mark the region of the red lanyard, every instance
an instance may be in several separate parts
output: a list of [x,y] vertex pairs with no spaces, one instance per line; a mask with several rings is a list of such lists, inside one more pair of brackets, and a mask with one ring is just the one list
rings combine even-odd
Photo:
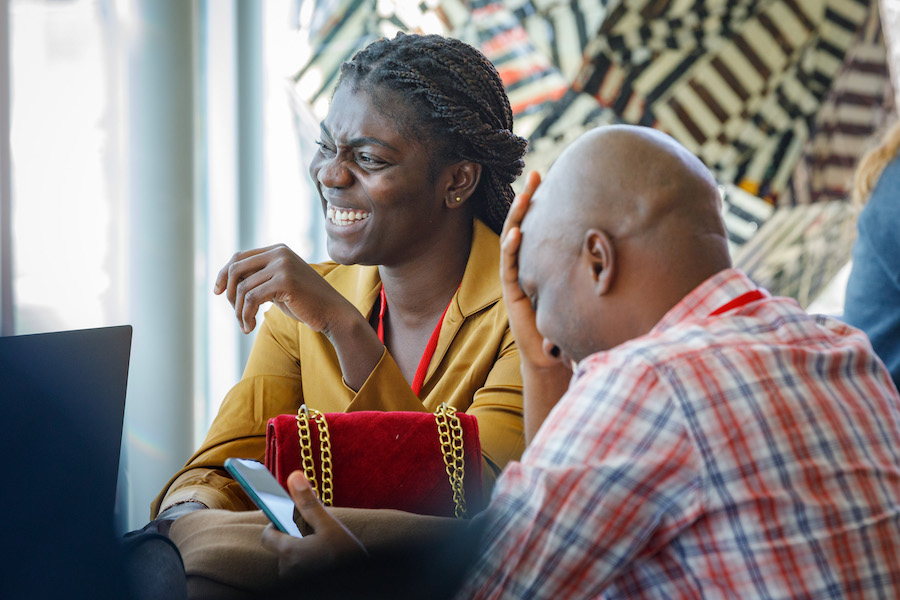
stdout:
[[743,306],[757,300],[762,299],[766,296],[758,289],[747,292],[725,304],[712,312],[709,316],[716,316],[726,312]]
[[[418,396],[420,392],[429,366],[435,352],[443,320],[446,313],[452,303],[452,298],[451,301],[445,309],[430,338],[420,361],[411,386],[413,392]],[[384,345],[384,316],[386,308],[386,294],[382,285],[380,293],[380,304],[377,331],[377,335]]]

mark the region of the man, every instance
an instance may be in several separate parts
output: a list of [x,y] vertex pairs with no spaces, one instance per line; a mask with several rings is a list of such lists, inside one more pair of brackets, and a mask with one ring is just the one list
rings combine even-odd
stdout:
[[[730,266],[716,185],[702,164],[668,137],[649,129],[614,127],[589,132],[560,157],[517,230],[527,197],[513,207],[505,236],[506,296],[525,370],[548,366],[536,351],[532,318],[549,355],[578,363],[568,391],[557,404],[550,394],[533,398],[533,378],[526,377],[526,405],[543,424],[520,463],[511,464],[494,492],[480,561],[467,589],[487,596],[500,589],[511,596],[552,596],[755,597],[897,596],[900,591],[900,461],[900,416],[895,389],[863,334],[837,322],[808,316],[793,300],[771,297]],[[519,294],[510,281],[517,268],[513,259],[518,240]]]
[[[772,297],[731,266],[715,183],[703,165],[668,136],[647,128],[616,126],[589,131],[560,156],[542,185],[535,176],[510,211],[502,239],[504,296],[521,354],[529,445],[520,462],[509,464],[498,481],[489,508],[477,518],[482,544],[460,597],[730,597],[741,598],[900,597],[900,412],[896,388],[862,332],[835,321],[807,315],[794,300]],[[318,533],[301,541],[267,529],[262,543],[278,555],[282,573],[303,572],[329,548],[360,555],[356,541],[319,505],[301,476],[294,474],[290,485],[301,512]]]

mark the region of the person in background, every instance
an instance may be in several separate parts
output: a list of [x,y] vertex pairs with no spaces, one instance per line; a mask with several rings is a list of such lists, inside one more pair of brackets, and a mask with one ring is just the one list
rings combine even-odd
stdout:
[[847,284],[843,317],[846,322],[865,331],[869,337],[876,352],[885,363],[892,377],[895,386],[900,387],[900,156],[900,120],[887,130],[880,144],[862,158],[856,172],[852,200],[861,210],[858,220],[858,236],[853,249],[853,263]]
[[[900,588],[900,397],[864,333],[835,319],[807,314],[793,299],[772,296],[731,265],[715,181],[702,163],[667,135],[649,128],[609,125],[586,133],[563,152],[541,185],[535,176],[512,207],[504,229],[501,271],[505,301],[521,356],[528,447],[519,461],[510,462],[497,481],[489,507],[470,522],[481,540],[458,594],[459,598],[680,598],[687,597],[790,598],[899,597]],[[300,540],[267,528],[261,538],[285,580],[316,568],[363,552],[358,541],[320,505],[300,472],[290,475],[289,486],[301,515],[317,532]]]

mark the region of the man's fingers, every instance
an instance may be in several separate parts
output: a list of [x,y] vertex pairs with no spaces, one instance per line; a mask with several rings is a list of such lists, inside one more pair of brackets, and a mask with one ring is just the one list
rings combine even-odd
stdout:
[[541,180],[539,173],[535,171],[530,171],[527,176],[525,188],[513,200],[501,231],[501,242],[511,229],[520,225],[531,199]]
[[521,233],[519,227],[514,227],[508,231],[506,236],[502,243],[501,250],[501,282],[505,284],[514,285],[518,289],[518,252],[521,239]]
[[536,171],[532,171],[527,174],[526,180],[526,185],[523,191],[523,195],[527,195],[530,200],[537,188],[541,182],[541,178],[540,174]]
[[264,530],[261,537],[261,542],[263,546],[274,553],[279,554],[287,549],[285,545],[289,544],[292,537],[278,530],[270,522]]
[[301,516],[311,526],[314,531],[318,531],[325,525],[333,519],[321,503],[304,475],[299,471],[295,471],[287,478],[288,490]]
[[531,171],[527,176],[525,188],[515,199],[515,211],[510,210],[516,222],[513,224],[517,225],[520,224],[524,216],[527,211],[534,194],[540,184],[541,180],[539,173],[535,171]]
[[532,171],[527,175],[525,189],[514,199],[504,224],[501,236],[501,252],[500,271],[501,281],[504,285],[507,301],[517,299],[523,296],[518,281],[518,255],[521,239],[521,224],[528,209],[531,199],[541,180],[540,176],[536,171]]

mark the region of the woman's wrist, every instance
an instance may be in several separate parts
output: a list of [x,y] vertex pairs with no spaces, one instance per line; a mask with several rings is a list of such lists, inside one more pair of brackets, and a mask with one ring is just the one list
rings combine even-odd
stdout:
[[369,323],[354,307],[355,316],[339,320],[337,324],[324,333],[336,351],[345,383],[354,390],[359,390],[377,365],[384,353],[384,346]]
[[326,328],[321,333],[326,336],[337,351],[343,346],[349,344],[370,333],[377,338],[375,332],[362,314],[351,304],[347,302],[347,309],[341,311],[330,319]]

